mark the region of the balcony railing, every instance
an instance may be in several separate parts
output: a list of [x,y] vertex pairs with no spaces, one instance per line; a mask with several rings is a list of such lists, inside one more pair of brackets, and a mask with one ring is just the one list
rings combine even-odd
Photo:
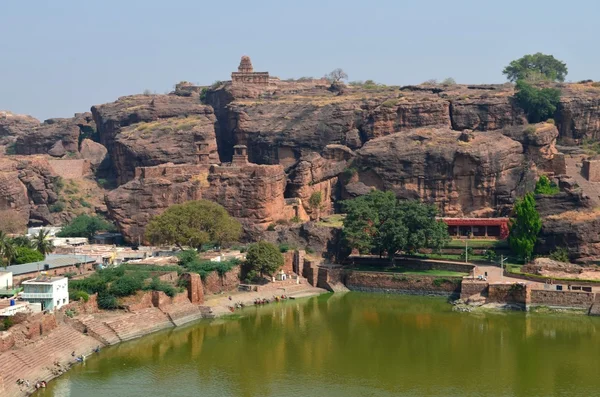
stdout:
[[26,300],[29,299],[52,299],[54,294],[50,293],[28,293],[26,292],[21,295],[21,297]]

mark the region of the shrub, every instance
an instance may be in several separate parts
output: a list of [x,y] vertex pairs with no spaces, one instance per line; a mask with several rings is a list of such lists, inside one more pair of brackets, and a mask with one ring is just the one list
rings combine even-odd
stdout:
[[393,275],[391,279],[392,279],[392,281],[400,282],[404,281],[408,281],[408,278],[404,276]]
[[391,108],[397,105],[397,99],[389,99],[385,101],[382,104],[383,107]]
[[[460,259],[463,261],[465,261],[473,256],[474,252],[472,247],[467,247],[466,250],[463,250],[460,255]],[[467,257],[468,255],[468,259]]]
[[600,88],[600,82],[595,82],[591,84],[593,86],[591,87]]
[[550,195],[554,195],[559,193],[560,191],[559,187],[545,175],[542,175],[536,183],[535,189],[535,193],[537,194]]
[[89,294],[86,292],[81,290],[77,290],[69,293],[69,299],[72,301],[78,301],[82,298],[85,303],[89,300]]
[[495,261],[497,258],[497,254],[493,249],[489,249],[485,251],[485,259],[491,262]]
[[15,257],[13,261],[14,264],[22,264],[34,262],[43,261],[44,259],[44,255],[34,249],[24,246],[20,246],[15,248]]
[[117,297],[123,297],[132,295],[139,290],[143,289],[143,279],[138,275],[127,275],[116,280],[110,285],[109,292],[113,295]]
[[53,184],[54,190],[56,193],[60,193],[60,192],[64,187],[64,181],[62,177],[58,176],[54,179]]
[[73,309],[68,309],[65,311],[65,315],[70,318],[72,318],[78,313]]
[[90,208],[91,206],[92,205],[83,198],[79,198],[79,200],[78,200],[81,205],[86,208]]
[[117,300],[115,296],[108,293],[103,293],[98,295],[98,307],[102,309],[109,310],[113,310],[118,308],[118,305]]
[[268,231],[273,231],[275,230],[275,226],[277,226],[273,223],[272,223],[268,225],[267,230]]
[[287,243],[282,243],[279,245],[279,249],[281,253],[283,253],[288,252],[291,248],[289,244]]
[[561,262],[568,263],[570,262],[569,254],[568,250],[564,247],[560,247],[553,251],[550,255],[550,259]]
[[517,82],[516,87],[517,91],[514,97],[519,105],[527,115],[529,122],[534,123],[546,120],[552,117],[555,112],[560,99],[561,93],[559,89],[551,88],[537,88],[521,80]]
[[208,90],[207,88],[202,88],[202,89],[200,93],[199,98],[201,102],[201,103],[205,103]]
[[12,327],[14,323],[12,318],[10,317],[5,317],[3,321],[3,326],[4,330],[8,330],[11,326]]
[[452,283],[452,281],[448,279],[444,278],[435,278],[432,283],[436,286],[439,287],[443,284],[446,283]]
[[546,124],[547,123],[554,125],[556,124],[555,120],[552,118],[550,118],[546,120]]
[[536,132],[536,127],[533,125],[528,125],[525,129],[525,133],[529,135],[535,134]]
[[14,143],[9,143],[5,148],[5,154],[8,155],[16,155],[16,144]]
[[63,276],[68,278],[70,279],[78,274],[75,272],[67,272],[63,274]]
[[442,85],[447,86],[456,85],[456,81],[451,77],[449,77],[445,79],[441,82]]
[[157,278],[153,278],[151,284],[150,282],[149,289],[151,290],[164,292],[167,296],[172,297],[174,297],[177,293],[177,289],[173,286],[169,284],[162,282]]
[[299,217],[297,216],[292,217],[290,220],[292,223],[300,223],[301,221]]
[[315,253],[314,249],[310,248],[311,247],[306,247],[305,250],[306,253],[311,254]]
[[79,215],[63,228],[57,235],[57,237],[85,237],[90,239],[99,231],[107,231],[111,232],[116,230],[113,224],[98,216]]
[[58,201],[48,207],[49,211],[52,213],[56,213],[64,211],[65,207],[65,203],[62,201]]

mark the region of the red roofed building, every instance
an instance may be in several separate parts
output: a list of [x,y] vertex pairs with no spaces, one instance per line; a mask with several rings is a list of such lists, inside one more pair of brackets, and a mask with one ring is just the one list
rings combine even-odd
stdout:
[[508,238],[509,230],[508,226],[509,218],[439,218],[448,225],[448,231],[451,237],[456,238],[466,237],[470,236],[474,238],[482,238],[499,239],[503,240]]

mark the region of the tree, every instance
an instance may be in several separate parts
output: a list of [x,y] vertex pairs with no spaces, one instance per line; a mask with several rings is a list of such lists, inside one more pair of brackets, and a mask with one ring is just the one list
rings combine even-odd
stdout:
[[348,249],[357,249],[361,253],[372,253],[382,256],[385,252],[390,259],[399,251],[413,252],[426,247],[438,250],[450,240],[446,224],[436,219],[437,211],[434,206],[411,200],[399,201],[392,192],[371,191],[369,194],[343,202],[343,208],[346,213],[342,235]]
[[449,86],[456,85],[456,82],[454,78],[450,77],[449,77],[445,79],[440,83],[445,86]]
[[538,88],[534,87],[522,80],[519,80],[516,85],[517,92],[514,96],[518,104],[526,112],[529,123],[535,123],[546,120],[553,117],[559,103],[561,94],[560,89],[550,88]]
[[556,59],[551,55],[546,55],[538,52],[532,55],[526,55],[516,60],[512,61],[509,65],[504,68],[503,72],[509,81],[515,82],[519,80],[534,81],[544,80],[553,81],[558,81],[563,82],[568,72],[566,64],[561,61]]
[[545,175],[542,175],[536,183],[535,190],[535,194],[552,195],[559,193],[560,191],[559,187]]
[[61,230],[57,235],[57,237],[85,237],[89,239],[93,238],[96,233],[100,231],[106,231],[111,232],[116,230],[113,224],[110,223],[104,219],[97,216],[83,215],[79,215],[66,225]]
[[22,246],[16,246],[15,249],[15,255],[13,261],[14,264],[23,264],[27,263],[43,261],[44,259],[44,255],[34,249],[28,247]]
[[341,68],[337,68],[325,76],[326,80],[333,84],[337,84],[339,83],[343,80],[348,80],[348,76]]
[[241,224],[229,215],[221,205],[207,200],[197,200],[171,206],[162,214],[154,217],[147,226],[145,236],[153,244],[175,244],[179,247],[187,246],[199,249],[205,244],[211,242],[219,246],[238,239],[242,231]]
[[54,247],[51,241],[48,239],[49,231],[42,229],[40,229],[38,233],[32,238],[32,242],[35,249],[45,258],[45,256],[53,251]]
[[316,219],[319,220],[320,218],[320,212],[322,201],[322,192],[320,191],[316,191],[311,194],[308,201],[311,210],[316,212]]
[[512,250],[520,257],[526,261],[531,259],[537,238],[542,226],[542,222],[539,214],[535,207],[535,199],[532,193],[528,193],[521,199],[516,202],[513,210],[514,216],[509,225],[509,244]]
[[277,270],[283,266],[284,262],[283,256],[278,248],[273,244],[265,241],[261,241],[251,245],[248,250],[244,267],[246,278],[252,279],[256,277],[259,273],[261,277],[264,275],[273,275]]
[[11,264],[16,254],[16,248],[13,241],[8,236],[4,231],[0,231],[0,264],[5,267]]

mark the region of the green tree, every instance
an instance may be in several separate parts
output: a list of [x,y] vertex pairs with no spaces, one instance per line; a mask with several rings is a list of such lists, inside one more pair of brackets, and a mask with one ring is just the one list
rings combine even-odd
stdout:
[[411,200],[399,201],[392,192],[373,191],[369,194],[343,202],[343,208],[346,213],[343,226],[343,239],[348,249],[358,249],[360,253],[371,253],[381,255],[385,253],[391,258],[399,251],[413,252],[426,247],[438,250],[450,240],[447,230],[447,226],[442,222],[436,219],[437,211],[434,206]]
[[79,215],[66,225],[61,230],[57,235],[59,237],[84,237],[91,239],[98,231],[115,231],[115,226],[99,216]]
[[45,256],[53,251],[54,247],[51,241],[48,239],[49,231],[42,229],[40,229],[38,233],[32,238],[32,242],[35,249],[45,258]]
[[273,275],[277,270],[283,266],[284,262],[283,256],[278,247],[271,243],[263,241],[253,244],[249,247],[244,265],[244,271],[246,275],[246,278],[253,279],[258,275],[262,276],[267,275]]
[[516,85],[516,89],[517,91],[514,96],[518,104],[525,112],[530,123],[535,123],[543,121],[553,117],[559,103],[561,94],[560,89],[550,88],[536,88],[522,80],[519,80]]
[[546,55],[538,52],[539,53],[526,55],[516,60],[512,61],[509,65],[504,68],[503,72],[506,76],[508,80],[514,82],[519,80],[534,81],[544,80],[553,81],[558,81],[563,82],[568,72],[566,64],[550,55]]
[[16,247],[12,239],[4,232],[0,230],[0,259],[1,265],[5,267],[11,264],[15,258],[16,252]]
[[28,247],[18,246],[15,249],[15,253],[13,261],[14,264],[23,264],[27,263],[43,261],[45,257],[41,253],[34,249]]
[[316,219],[319,220],[320,218],[320,213],[322,202],[322,192],[320,191],[316,191],[311,194],[308,201],[311,210],[316,212]]
[[559,187],[545,175],[542,175],[536,183],[535,190],[535,194],[553,195],[559,193],[560,191]]
[[528,193],[521,199],[516,202],[513,210],[514,216],[509,225],[509,244],[512,250],[520,257],[526,261],[531,259],[537,238],[542,226],[542,222],[539,214],[535,206],[535,199],[532,193]]
[[162,214],[154,217],[146,228],[146,238],[153,244],[175,244],[180,248],[184,246],[200,249],[202,245],[210,242],[220,246],[238,239],[242,230],[241,224],[229,215],[221,205],[207,200],[197,200],[171,206]]

